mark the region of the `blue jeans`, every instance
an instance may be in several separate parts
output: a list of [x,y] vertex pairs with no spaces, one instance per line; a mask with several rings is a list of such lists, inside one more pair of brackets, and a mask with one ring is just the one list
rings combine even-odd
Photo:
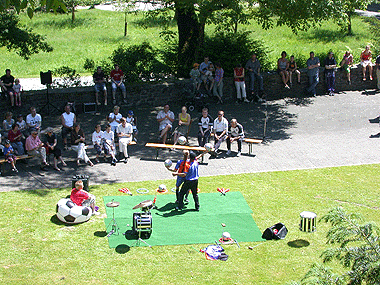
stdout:
[[17,155],[24,155],[24,150],[22,142],[15,142],[11,143],[11,145],[15,151]]
[[307,91],[313,94],[314,95],[316,95],[316,89],[315,89],[317,85],[319,82],[319,74],[317,74],[313,76],[309,76],[309,88],[308,86]]
[[263,77],[260,75],[253,72],[249,72],[250,82],[250,89],[252,93],[254,90],[255,79],[256,81],[257,79],[259,86],[259,90],[262,91],[263,91]]

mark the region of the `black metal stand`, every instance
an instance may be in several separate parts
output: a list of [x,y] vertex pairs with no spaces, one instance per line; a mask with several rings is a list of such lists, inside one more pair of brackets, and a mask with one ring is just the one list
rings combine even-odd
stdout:
[[58,111],[59,114],[60,110],[57,107],[50,103],[49,96],[49,90],[50,84],[46,84],[47,90],[46,97],[46,101],[45,105],[41,108],[41,111],[47,107],[47,114],[50,115],[50,107],[52,107]]
[[107,230],[111,225],[111,229],[107,235],[107,237],[109,237],[114,234],[117,235],[119,235],[119,228],[114,217],[114,209],[115,209],[113,206],[112,210],[113,208],[113,217],[109,224],[108,225],[106,229]]

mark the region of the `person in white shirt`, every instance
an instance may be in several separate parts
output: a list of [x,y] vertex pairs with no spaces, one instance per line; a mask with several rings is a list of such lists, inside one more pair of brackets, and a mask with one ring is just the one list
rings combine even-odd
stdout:
[[61,116],[62,131],[61,131],[64,147],[65,151],[67,148],[67,134],[71,134],[73,127],[73,126],[76,122],[76,117],[74,113],[70,111],[72,110],[71,109],[70,105],[66,105],[65,107],[65,111]]
[[174,114],[170,109],[169,105],[167,103],[164,107],[164,110],[162,110],[158,113],[156,118],[159,123],[160,141],[161,139],[164,145],[166,142],[168,132],[172,129],[172,123],[174,122],[175,118]]
[[101,131],[101,127],[100,124],[97,124],[95,128],[95,130],[92,135],[92,141],[94,145],[94,149],[96,150],[96,158],[95,160],[98,164],[99,162],[99,155],[101,154],[102,150],[102,145],[103,131]]
[[112,114],[111,112],[107,118],[107,119],[111,127],[111,130],[115,133],[118,126],[121,123],[120,120],[123,117],[122,114],[119,113],[120,107],[118,106],[114,106]]
[[114,133],[111,129],[111,125],[109,124],[107,124],[106,128],[102,135],[103,141],[103,147],[104,151],[105,159],[108,154],[111,155],[112,159],[111,165],[115,166],[117,161],[116,157],[115,156],[115,150],[114,137]]
[[227,137],[228,126],[228,122],[226,118],[224,118],[224,112],[220,110],[218,113],[218,117],[214,120],[213,129],[214,136],[215,142],[214,146],[215,150],[214,149],[215,153],[219,148],[221,144]]
[[117,134],[119,138],[119,147],[120,155],[124,154],[124,163],[128,163],[128,157],[129,157],[127,148],[128,144],[132,141],[132,137],[133,129],[131,124],[127,123],[125,118],[123,117],[120,119],[121,123],[117,129]]
[[32,130],[36,130],[39,134],[40,132],[42,121],[41,115],[36,113],[36,109],[35,107],[31,107],[30,110],[31,113],[27,115],[26,120],[26,122],[28,129],[29,132],[32,132]]

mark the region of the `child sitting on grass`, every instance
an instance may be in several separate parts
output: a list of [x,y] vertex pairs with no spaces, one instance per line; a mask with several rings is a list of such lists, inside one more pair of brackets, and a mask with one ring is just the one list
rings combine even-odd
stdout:
[[95,203],[96,199],[94,195],[88,193],[87,191],[83,190],[83,182],[84,181],[80,180],[75,182],[75,188],[73,188],[71,194],[70,198],[72,202],[79,206],[91,207],[94,216],[95,215],[99,215],[99,212],[96,211]]
[[12,171],[16,172],[17,173],[18,171],[15,165],[16,163],[16,157],[14,153],[13,147],[10,145],[10,141],[7,139],[6,141],[5,139],[4,149],[3,147],[3,152],[8,163],[10,163],[12,167]]

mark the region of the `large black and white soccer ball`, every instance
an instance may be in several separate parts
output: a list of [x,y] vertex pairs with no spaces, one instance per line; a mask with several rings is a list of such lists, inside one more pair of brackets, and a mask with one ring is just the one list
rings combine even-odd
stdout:
[[75,224],[85,222],[89,220],[91,218],[92,214],[92,210],[90,207],[80,206],[77,205],[67,198],[62,198],[64,199],[59,200],[56,207],[56,214],[59,220],[60,220],[65,223],[71,224]]

